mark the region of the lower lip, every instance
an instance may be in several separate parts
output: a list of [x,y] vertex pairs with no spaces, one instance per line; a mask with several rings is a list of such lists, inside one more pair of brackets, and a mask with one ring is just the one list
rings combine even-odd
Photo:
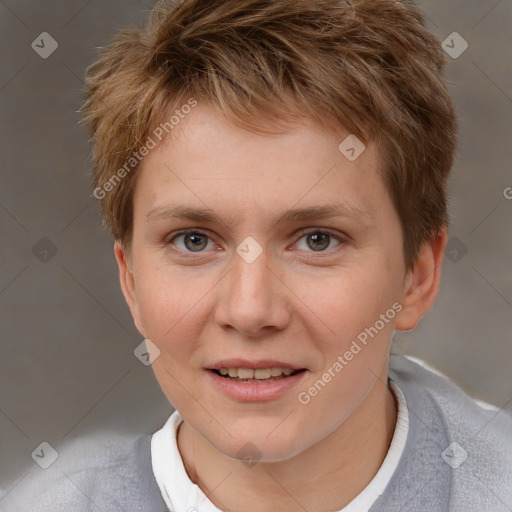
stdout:
[[304,377],[307,371],[302,371],[296,374],[271,382],[258,381],[245,383],[231,380],[228,378],[222,377],[210,370],[206,370],[217,387],[232,399],[243,402],[252,402],[269,401],[279,397],[297,385]]

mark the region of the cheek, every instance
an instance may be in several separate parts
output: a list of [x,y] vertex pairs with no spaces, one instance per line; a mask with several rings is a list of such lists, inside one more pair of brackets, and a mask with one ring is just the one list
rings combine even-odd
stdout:
[[[303,411],[305,419],[301,427],[305,433],[312,438],[319,436],[318,425],[312,418],[324,418],[322,435],[332,431],[349,417],[362,402],[373,387],[382,372],[387,361],[396,311],[393,307],[394,301],[389,281],[378,280],[378,273],[345,274],[338,279],[332,279],[325,283],[322,291],[310,289],[307,301],[308,305],[314,304],[314,311],[319,315],[321,322],[316,321],[328,335],[316,337],[315,343],[322,355],[322,366],[317,368],[298,395],[299,411]],[[334,410],[332,404],[341,404]]]
[[201,297],[205,292],[201,291],[189,280],[169,275],[162,271],[140,274],[138,297],[141,316],[145,330],[144,335],[158,347],[160,353],[153,363],[152,368],[163,392],[176,409],[188,410],[190,395],[182,390],[193,389],[198,375],[188,370],[188,366],[196,366],[195,358],[203,324],[199,317],[201,313]]
[[140,270],[136,285],[139,308],[143,322],[147,330],[147,337],[153,337],[155,343],[171,343],[176,339],[183,340],[184,331],[191,334],[196,330],[199,332],[200,324],[198,320],[205,294],[214,285],[213,277],[206,274],[200,276],[186,275],[182,270],[181,274],[171,267],[165,267],[149,260],[141,261]]
[[394,301],[394,295],[390,282],[382,277],[382,273],[367,267],[360,270],[356,269],[342,270],[323,279],[308,279],[303,281],[299,293],[303,302],[312,313],[315,320],[325,334],[317,339],[328,345],[334,345],[335,350],[341,348],[366,328],[372,326],[392,305]]

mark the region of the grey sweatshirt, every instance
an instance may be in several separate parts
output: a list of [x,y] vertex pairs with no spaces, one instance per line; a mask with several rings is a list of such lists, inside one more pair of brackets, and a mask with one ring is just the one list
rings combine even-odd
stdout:
[[[504,410],[485,410],[453,383],[431,372],[403,356],[391,355],[389,376],[403,392],[408,405],[409,417],[409,431],[405,448],[393,477],[382,495],[370,510],[376,512],[512,512],[512,413]],[[61,451],[58,460],[46,470],[36,469],[0,500],[0,512],[168,512],[152,472],[150,446],[151,435],[143,435],[133,438],[103,435],[83,440],[77,440]]]

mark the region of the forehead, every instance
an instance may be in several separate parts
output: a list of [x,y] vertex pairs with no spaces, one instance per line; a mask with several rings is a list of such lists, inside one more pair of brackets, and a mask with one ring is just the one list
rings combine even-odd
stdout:
[[[152,151],[142,162],[135,197],[135,209],[148,220],[161,216],[196,216],[197,220],[211,221],[223,219],[233,222],[247,215],[266,215],[274,222],[305,218],[322,217],[328,208],[363,222],[375,217],[384,201],[390,203],[380,174],[378,153],[375,145],[357,146],[357,139],[343,129],[328,131],[307,118],[278,135],[260,135],[240,128],[210,106],[201,103],[176,126],[170,137]],[[356,159],[346,158],[353,155],[352,148],[356,151]]]

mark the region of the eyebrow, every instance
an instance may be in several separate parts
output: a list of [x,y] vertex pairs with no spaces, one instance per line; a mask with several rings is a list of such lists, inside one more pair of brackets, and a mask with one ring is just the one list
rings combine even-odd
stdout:
[[[373,216],[368,212],[354,205],[342,204],[334,204],[332,205],[326,205],[292,209],[274,217],[271,220],[273,225],[295,221],[305,221],[337,217],[341,217],[351,219],[367,226],[373,220]],[[229,218],[223,219],[208,208],[200,208],[183,205],[177,205],[171,207],[163,206],[154,208],[147,213],[146,218],[146,223],[157,220],[176,219],[185,219],[198,222],[209,223],[233,224],[240,219],[240,215],[236,214],[229,215]]]

